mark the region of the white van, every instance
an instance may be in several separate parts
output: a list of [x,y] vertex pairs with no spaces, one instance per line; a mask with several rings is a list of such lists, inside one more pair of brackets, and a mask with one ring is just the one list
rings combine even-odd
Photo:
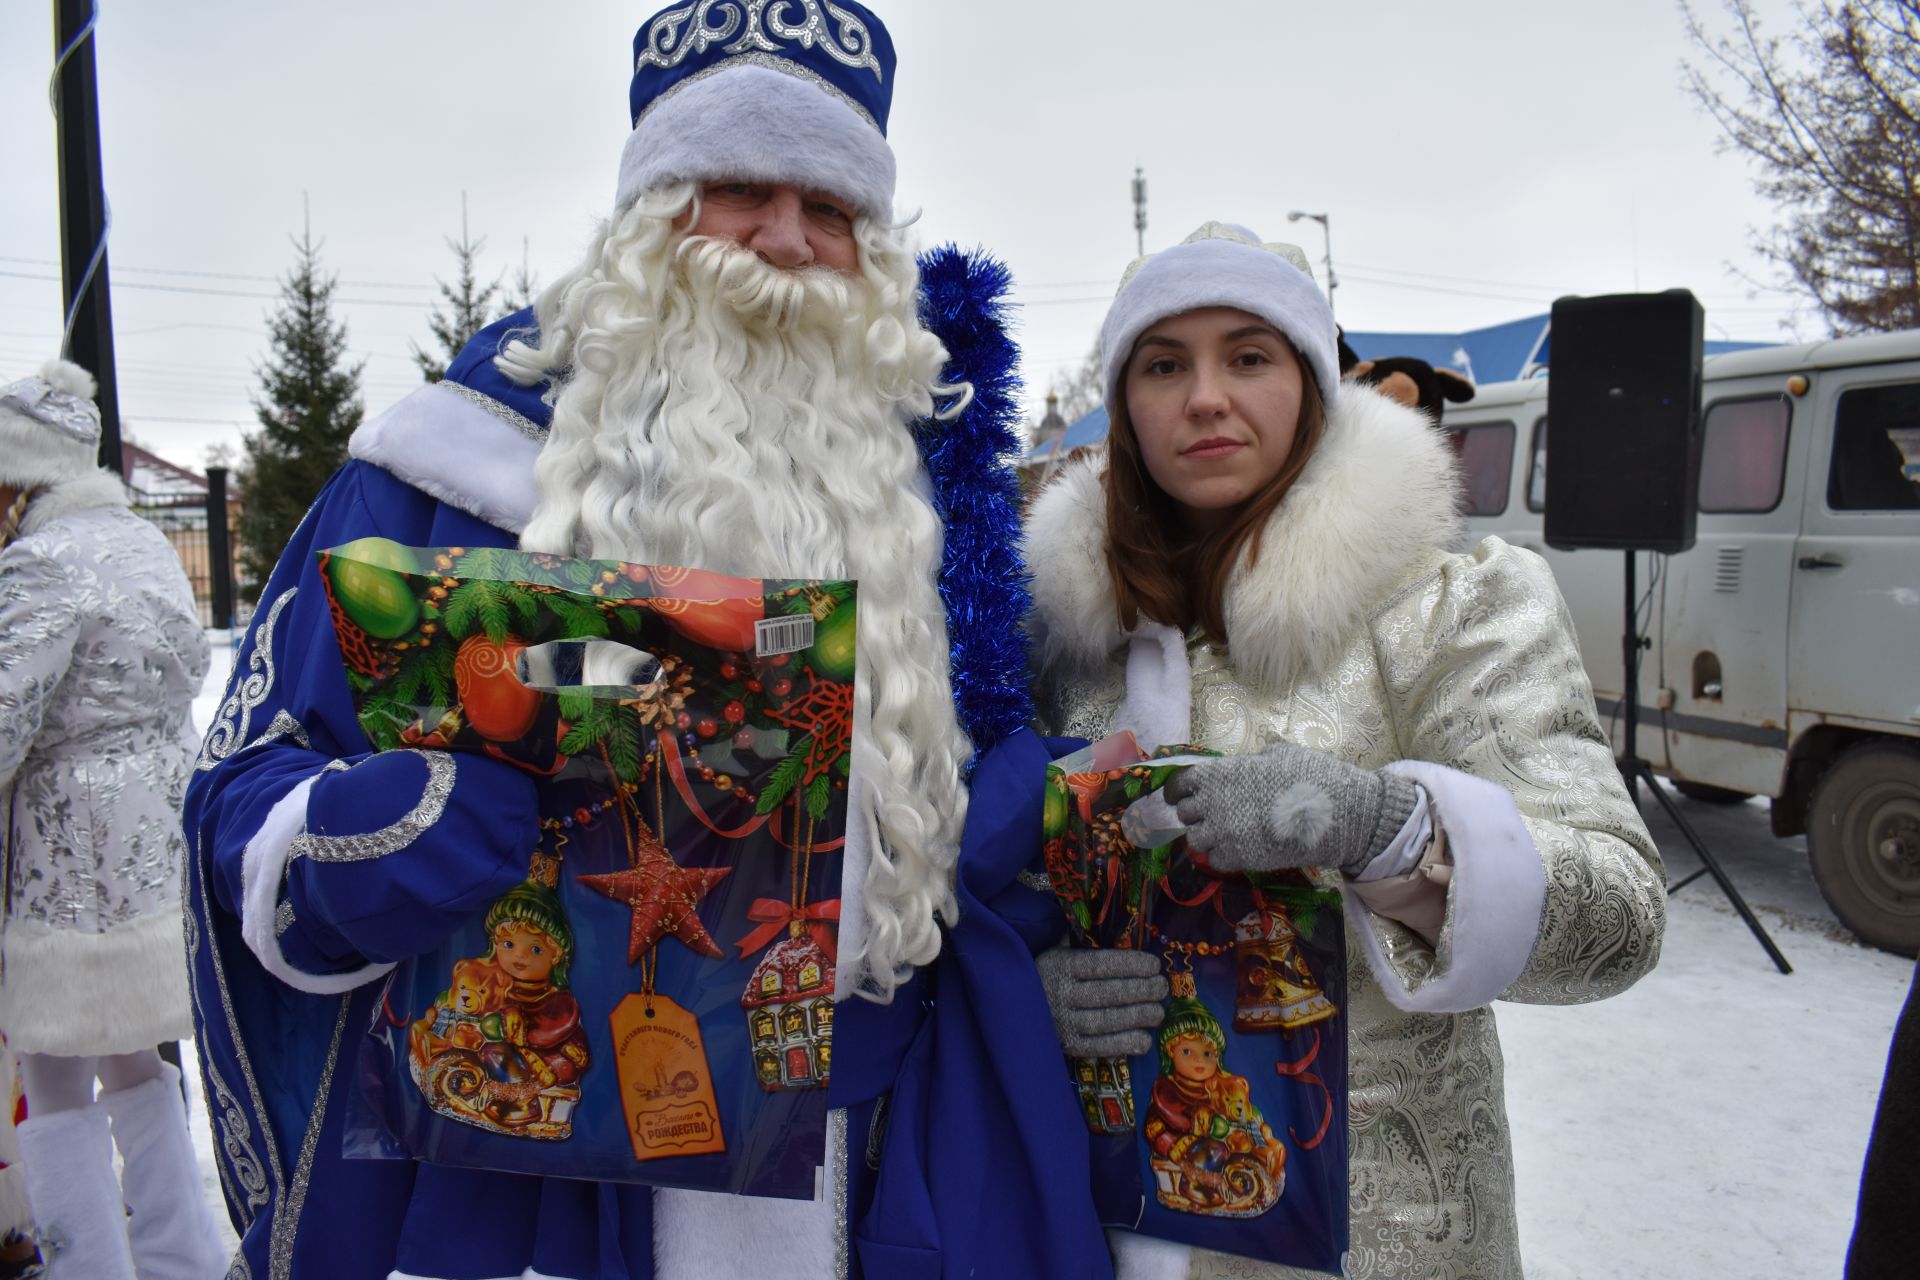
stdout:
[[[1711,356],[1705,363],[1697,546],[1682,555],[1639,554],[1640,628],[1652,640],[1640,672],[1638,752],[1692,797],[1721,802],[1768,795],[1776,834],[1807,833],[1814,876],[1839,918],[1868,942],[1912,955],[1920,946],[1920,330]],[[1617,747],[1623,670],[1624,552],[1550,550],[1542,540],[1547,382],[1538,380],[1480,386],[1474,402],[1446,408],[1445,421],[1468,474],[1468,523],[1473,539],[1493,534],[1546,556],[1569,603],[1603,717],[1611,717]]]

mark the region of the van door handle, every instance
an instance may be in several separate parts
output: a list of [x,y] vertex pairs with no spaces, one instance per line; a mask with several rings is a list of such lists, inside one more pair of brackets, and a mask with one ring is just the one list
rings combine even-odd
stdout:
[[1800,557],[1797,562],[1797,568],[1804,570],[1833,569],[1844,567],[1845,561],[1829,555],[1822,555],[1817,557]]

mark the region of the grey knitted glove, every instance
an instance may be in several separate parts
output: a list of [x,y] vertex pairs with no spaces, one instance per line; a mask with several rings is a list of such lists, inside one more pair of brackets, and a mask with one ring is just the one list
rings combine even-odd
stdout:
[[1411,815],[1417,798],[1413,782],[1397,775],[1366,770],[1308,748],[1279,742],[1256,754],[1222,758],[1190,766],[1168,783],[1164,793],[1188,827],[1189,846],[1207,853],[1209,865],[1222,872],[1264,871],[1317,866],[1357,874],[1388,845]]
[[1070,1056],[1084,1058],[1135,1056],[1150,1051],[1153,1045],[1153,1034],[1163,1021],[1168,984],[1156,954],[1130,950],[1071,948],[1063,944],[1039,955],[1037,965],[1063,1049]]

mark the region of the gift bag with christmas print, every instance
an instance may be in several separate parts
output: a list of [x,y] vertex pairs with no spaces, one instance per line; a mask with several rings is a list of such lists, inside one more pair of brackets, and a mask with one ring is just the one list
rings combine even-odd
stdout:
[[788,1197],[812,1197],[824,1153],[854,685],[857,598],[854,583],[742,579],[691,569],[582,560],[488,548],[410,548],[372,538],[321,553],[322,571],[360,722],[374,748],[486,753],[536,775],[543,825],[524,880],[434,951],[401,964],[388,977],[374,1025],[358,1029],[356,1110],[349,1120],[348,1155],[412,1157],[450,1165]]
[[1090,1132],[1095,1203],[1108,1224],[1218,1252],[1336,1273],[1348,1242],[1347,1065],[1344,928],[1339,892],[1298,873],[1217,874],[1185,842],[1182,824],[1160,791],[1179,772],[1213,753],[1190,747],[1166,747],[1149,755],[1124,731],[1049,765],[1044,816],[1048,873],[1076,946],[1139,949],[1159,957],[1171,989],[1151,1053],[1134,1058],[1068,1059],[1068,1067]]

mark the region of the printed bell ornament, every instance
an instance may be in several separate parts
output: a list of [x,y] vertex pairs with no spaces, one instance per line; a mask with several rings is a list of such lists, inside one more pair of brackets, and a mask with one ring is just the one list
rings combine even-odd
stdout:
[[829,1081],[834,1004],[835,966],[801,923],[791,924],[789,936],[768,949],[753,972],[740,1001],[746,1015],[756,1078],[765,1092],[823,1088]]
[[1234,1030],[1241,1033],[1298,1029],[1334,1016],[1338,1008],[1327,998],[1308,971],[1291,917],[1279,907],[1263,906],[1242,917],[1235,926],[1236,996]]

